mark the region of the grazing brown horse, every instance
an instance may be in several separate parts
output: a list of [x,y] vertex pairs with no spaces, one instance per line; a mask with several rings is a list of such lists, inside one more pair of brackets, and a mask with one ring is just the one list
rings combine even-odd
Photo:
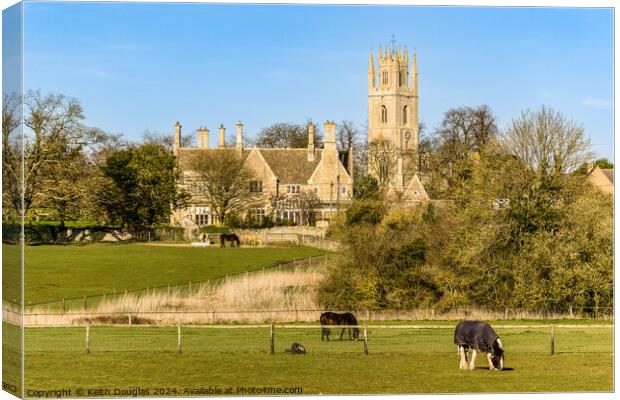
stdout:
[[348,327],[342,329],[340,336],[340,340],[342,340],[345,330],[348,330],[349,340],[353,339],[358,340],[359,336],[359,328],[355,327],[351,328],[351,326],[357,326],[358,322],[353,314],[348,312],[342,314],[331,312],[323,312],[320,317],[320,322],[323,327],[322,332],[321,341],[325,338],[329,341],[330,329],[325,327],[331,325],[347,325]]
[[231,243],[230,247],[238,247],[240,246],[240,242],[239,238],[236,234],[232,233],[233,234],[221,234],[220,237],[220,247],[225,247],[225,242],[228,242],[227,241]]

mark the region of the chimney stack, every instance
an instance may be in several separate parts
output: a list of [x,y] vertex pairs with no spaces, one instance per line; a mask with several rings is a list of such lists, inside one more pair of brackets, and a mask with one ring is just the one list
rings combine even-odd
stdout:
[[221,124],[219,128],[219,148],[224,148],[225,146],[225,129],[223,124]]
[[209,148],[209,129],[207,128],[200,127],[198,130],[198,148]]
[[174,139],[173,154],[176,156],[178,154],[178,150],[181,146],[181,130],[182,126],[178,120],[174,126],[175,130],[174,135]]
[[324,149],[336,149],[336,126],[335,122],[331,121],[326,121],[324,124],[325,139],[324,140]]
[[314,124],[311,122],[309,122],[307,127],[308,131],[308,161],[314,161],[315,157],[314,133]]
[[236,125],[236,149],[241,152],[243,149],[243,125],[241,121],[238,121]]

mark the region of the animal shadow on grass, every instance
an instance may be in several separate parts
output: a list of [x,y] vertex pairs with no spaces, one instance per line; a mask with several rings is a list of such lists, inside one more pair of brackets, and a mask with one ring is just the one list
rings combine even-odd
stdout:
[[[493,372],[501,372],[499,373],[506,371],[514,371],[514,369],[509,367],[505,367],[500,371],[490,371]],[[488,372],[489,368],[486,366],[476,366],[475,370],[487,370]]]

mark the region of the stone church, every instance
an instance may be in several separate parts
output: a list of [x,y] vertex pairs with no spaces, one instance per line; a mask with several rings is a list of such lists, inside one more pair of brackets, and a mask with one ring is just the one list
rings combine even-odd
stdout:
[[[405,201],[415,203],[428,200],[428,196],[417,174],[418,147],[419,143],[418,92],[418,72],[416,55],[413,56],[411,72],[409,68],[409,59],[407,50],[402,51],[389,48],[384,54],[380,46],[376,70],[373,56],[371,51],[368,72],[368,144],[380,140],[384,140],[390,143],[390,152],[393,162],[389,169],[390,179],[390,193],[397,194]],[[375,175],[380,166],[373,164],[373,157],[369,156],[369,162],[368,169],[369,173]]]
[[[259,220],[268,216],[294,223],[304,223],[297,199],[303,192],[313,192],[321,202],[315,211],[316,224],[326,224],[351,203],[353,184],[353,149],[338,151],[336,144],[336,124],[330,120],[324,123],[324,148],[317,148],[314,143],[314,124],[307,125],[308,148],[243,148],[243,125],[240,120],[236,125],[236,139],[233,147],[244,159],[246,164],[252,171],[255,178],[250,184],[250,189],[258,193],[258,199],[245,211]],[[407,51],[388,50],[384,55],[380,47],[376,70],[372,53],[370,57],[368,91],[368,143],[380,139],[387,139],[391,145],[394,166],[389,191],[399,196],[406,201],[417,203],[429,199],[417,175],[411,166],[417,152],[419,140],[417,66],[415,54],[410,72]],[[217,151],[226,147],[226,130],[222,124],[218,130],[218,146],[214,148],[209,147],[209,128],[198,128],[198,143],[196,147],[182,147],[181,124],[176,122],[174,136],[174,151],[181,176],[180,184],[191,196],[189,204],[185,209],[175,211],[171,219],[173,224],[185,226],[204,226],[218,222],[206,203],[200,181],[189,166],[196,152]],[[283,199],[282,206],[271,210],[274,196]],[[374,166],[369,164],[369,173],[373,174]]]

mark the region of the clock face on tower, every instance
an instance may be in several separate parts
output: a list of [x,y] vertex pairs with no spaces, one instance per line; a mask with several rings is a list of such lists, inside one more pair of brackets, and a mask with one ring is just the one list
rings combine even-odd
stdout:
[[411,133],[408,131],[407,131],[404,136],[405,136],[406,141],[407,140],[410,140],[411,136]]

